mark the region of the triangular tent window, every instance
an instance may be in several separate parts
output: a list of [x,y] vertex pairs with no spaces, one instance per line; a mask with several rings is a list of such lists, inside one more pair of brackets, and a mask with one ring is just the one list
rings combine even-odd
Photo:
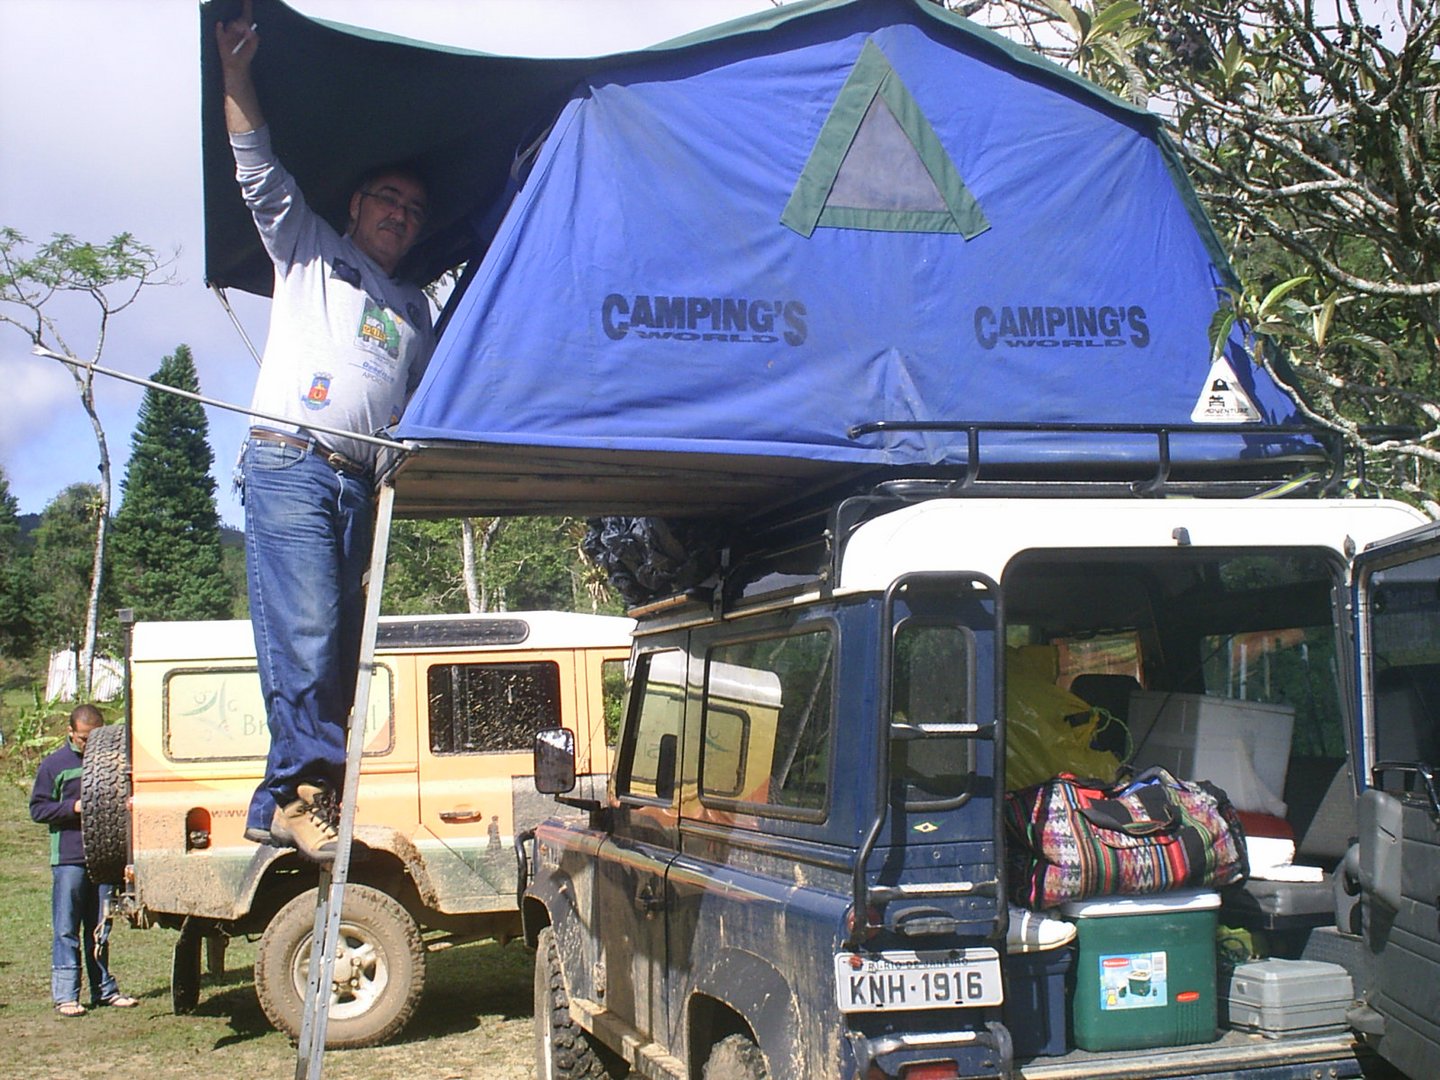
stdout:
[[924,115],[880,49],[868,40],[823,126],[780,220],[784,225],[807,237],[819,226],[889,231],[958,233],[969,240],[990,228],[989,223]]

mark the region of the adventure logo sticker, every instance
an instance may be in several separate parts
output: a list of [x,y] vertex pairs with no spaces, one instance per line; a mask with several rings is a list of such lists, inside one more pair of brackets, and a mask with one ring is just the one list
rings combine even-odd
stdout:
[[1141,305],[1048,305],[980,306],[974,309],[972,323],[976,342],[989,351],[1002,346],[1010,348],[1147,348],[1151,339],[1147,313]]
[[327,407],[330,403],[328,395],[332,379],[331,373],[325,372],[317,372],[313,375],[309,389],[301,398],[302,403],[307,409],[318,411]]
[[610,293],[603,299],[599,311],[601,326],[609,340],[620,341],[633,334],[638,338],[673,341],[754,344],[773,344],[782,341],[792,347],[803,345],[808,335],[807,308],[803,302],[793,299],[752,299],[737,297],[709,297]]
[[1263,419],[1259,410],[1239,383],[1233,369],[1222,355],[1211,364],[1205,385],[1190,416],[1193,423],[1258,423]]

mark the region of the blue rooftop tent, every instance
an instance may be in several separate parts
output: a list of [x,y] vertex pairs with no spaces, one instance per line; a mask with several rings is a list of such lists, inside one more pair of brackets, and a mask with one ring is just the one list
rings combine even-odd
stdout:
[[[804,0],[644,52],[590,61],[518,61],[359,36],[270,7],[333,55],[363,55],[388,80],[386,99],[438,92],[463,104],[385,147],[431,164],[445,219],[418,254],[430,275],[461,254],[471,261],[428,372],[394,434],[411,449],[395,475],[399,514],[538,512],[743,515],[822,489],[891,476],[953,474],[977,463],[1014,476],[1149,476],[1163,454],[1180,474],[1269,476],[1307,458],[1314,444],[1273,428],[1296,423],[1295,405],[1232,339],[1223,362],[1212,367],[1208,330],[1230,276],[1224,256],[1156,119],[926,0]],[[254,262],[230,204],[217,206],[211,227],[211,279]],[[287,138],[304,159],[302,116],[272,122],[283,157]],[[344,174],[338,161],[301,161],[319,180]],[[1172,427],[1168,443],[1126,425]],[[261,80],[300,79],[278,62]],[[354,62],[337,64],[334,78],[354,78]]]
[[[414,254],[413,272],[426,279],[468,259],[463,290],[447,311],[437,354],[394,434],[404,448],[382,484],[355,709],[365,713],[391,514],[572,513],[720,519],[741,529],[779,509],[888,479],[974,477],[980,448],[998,476],[1164,477],[1167,456],[1181,470],[1272,482],[1314,447],[1286,429],[1296,408],[1232,340],[1225,362],[1212,365],[1207,331],[1228,275],[1224,258],[1156,121],[924,0],[804,0],[639,54],[589,61],[533,61],[459,53],[305,20],[276,0],[255,0],[255,18],[265,39],[256,78],[279,151],[314,205],[339,217],[354,177],[373,164],[416,157],[429,174],[434,228]],[[207,279],[266,292],[270,274],[232,180],[211,31],[222,0],[202,8]],[[326,1001],[354,823],[346,812],[329,897],[317,910],[319,964],[298,1054],[316,1076],[325,1041]],[[353,725],[342,805],[355,806],[363,741]],[[1175,431],[1170,439],[1123,429],[1136,423]]]

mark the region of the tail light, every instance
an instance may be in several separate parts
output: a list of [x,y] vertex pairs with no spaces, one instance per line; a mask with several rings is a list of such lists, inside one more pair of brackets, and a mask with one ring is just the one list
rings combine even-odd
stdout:
[[[865,929],[859,940],[869,940],[878,934],[883,924],[883,916],[880,910],[872,904],[866,907]],[[856,932],[859,921],[855,910],[852,906],[846,913],[846,929],[848,937],[852,940],[856,940]]]
[[[898,1077],[902,1080],[956,1080],[959,1075],[959,1066],[953,1061],[913,1063],[901,1067]],[[866,1080],[892,1080],[891,1074],[887,1073],[878,1065],[872,1064],[866,1074]]]
[[900,1074],[901,1080],[956,1080],[959,1075],[958,1065],[952,1061],[942,1062],[914,1063],[902,1067]]

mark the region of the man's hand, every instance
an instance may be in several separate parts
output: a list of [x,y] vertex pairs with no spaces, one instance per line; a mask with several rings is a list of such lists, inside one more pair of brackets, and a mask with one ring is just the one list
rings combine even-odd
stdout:
[[258,50],[259,40],[253,20],[252,0],[245,0],[240,17],[234,20],[216,23],[216,43],[223,75],[225,92],[224,107],[227,130],[233,134],[258,130],[265,123],[251,74],[251,64]]
[[245,0],[240,17],[233,20],[218,22],[216,26],[217,47],[223,68],[228,74],[231,68],[248,69],[258,48],[259,40],[253,20],[252,0]]
[[77,816],[82,814],[82,804],[81,800],[76,800],[74,804],[74,812]]

